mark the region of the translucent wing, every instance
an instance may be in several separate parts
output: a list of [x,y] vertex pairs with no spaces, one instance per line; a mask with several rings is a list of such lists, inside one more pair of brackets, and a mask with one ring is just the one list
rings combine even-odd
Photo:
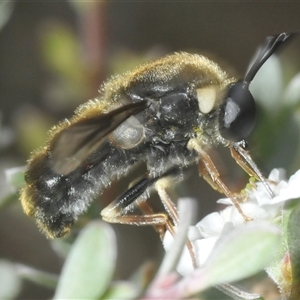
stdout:
[[146,105],[146,101],[143,101],[135,103],[124,106],[105,114],[101,114],[80,120],[72,124],[57,134],[53,139],[50,145],[49,151],[53,171],[59,174],[66,175],[73,171],[92,153],[97,150],[106,139],[107,135],[111,132],[129,117],[143,110]]

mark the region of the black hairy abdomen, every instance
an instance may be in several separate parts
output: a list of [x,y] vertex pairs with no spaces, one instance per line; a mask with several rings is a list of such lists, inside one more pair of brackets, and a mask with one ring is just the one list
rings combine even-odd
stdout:
[[51,154],[44,153],[39,155],[31,164],[25,176],[35,208],[34,215],[43,231],[43,225],[56,236],[60,236],[63,229],[67,226],[71,226],[80,214],[87,210],[92,200],[117,177],[122,177],[136,161],[131,153],[112,147],[108,141],[99,150],[94,153],[75,170],[67,175],[63,175],[55,173],[52,168]]

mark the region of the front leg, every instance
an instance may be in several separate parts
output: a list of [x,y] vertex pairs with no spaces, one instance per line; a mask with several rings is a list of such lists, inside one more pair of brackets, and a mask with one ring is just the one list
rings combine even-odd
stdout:
[[216,190],[224,194],[229,198],[230,198],[233,204],[244,219],[246,221],[250,221],[250,218],[245,215],[240,206],[238,197],[235,196],[228,188],[224,182],[223,182],[217,169],[210,157],[202,148],[198,140],[194,139],[191,139],[188,144],[188,148],[191,150],[195,150],[200,156],[199,169],[200,173],[207,182]]
[[237,144],[230,147],[231,154],[232,156],[235,160],[249,175],[262,182],[271,198],[275,196],[266,179],[262,174],[261,172],[254,162],[249,154],[245,149],[245,147],[243,147],[243,143],[242,142]]

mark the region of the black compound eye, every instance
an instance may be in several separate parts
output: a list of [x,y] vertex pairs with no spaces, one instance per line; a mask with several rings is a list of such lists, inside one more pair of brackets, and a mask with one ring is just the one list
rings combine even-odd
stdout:
[[256,112],[255,101],[248,88],[248,85],[244,82],[238,82],[230,87],[227,94],[225,101],[222,105],[219,117],[219,127],[221,136],[226,139],[235,142],[237,142],[247,138],[254,128],[256,116]]

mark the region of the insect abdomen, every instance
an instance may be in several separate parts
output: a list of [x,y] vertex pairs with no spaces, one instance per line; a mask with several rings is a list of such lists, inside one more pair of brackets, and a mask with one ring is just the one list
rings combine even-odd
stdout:
[[[21,192],[21,199],[24,210],[26,214],[35,218],[38,226],[47,236],[52,238],[64,236],[69,233],[71,227],[79,215],[86,211],[93,199],[100,194],[103,189],[108,186],[115,177],[123,176],[127,169],[134,163],[128,163],[128,168],[123,168],[124,162],[123,151],[110,146],[109,142],[101,148],[101,153],[106,153],[106,156],[101,155],[101,161],[97,161],[97,152],[79,167],[76,171],[66,175],[56,174],[51,167],[51,155],[47,155],[45,151],[35,155],[34,159],[29,163],[29,168],[24,177],[28,183]],[[128,162],[131,158],[126,158]],[[115,168],[112,167],[112,161]]]

